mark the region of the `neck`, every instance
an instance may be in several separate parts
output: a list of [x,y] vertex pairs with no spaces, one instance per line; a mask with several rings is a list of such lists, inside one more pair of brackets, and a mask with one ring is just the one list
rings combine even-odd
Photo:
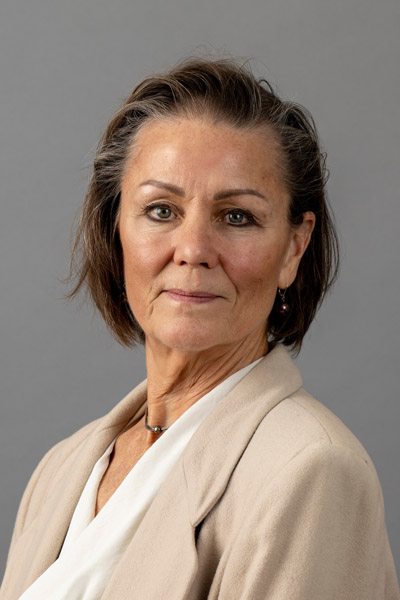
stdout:
[[266,354],[268,347],[264,335],[255,340],[244,340],[228,347],[221,346],[200,352],[185,352],[178,350],[164,347],[151,340],[146,340],[147,390],[148,421],[151,426],[169,427],[194,403],[231,375]]

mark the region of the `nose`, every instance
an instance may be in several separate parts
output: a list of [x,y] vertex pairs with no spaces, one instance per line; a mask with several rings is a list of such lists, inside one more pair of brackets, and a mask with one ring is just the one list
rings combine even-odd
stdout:
[[175,232],[174,257],[174,261],[176,265],[203,266],[210,269],[215,267],[218,263],[218,254],[216,233],[213,229],[212,223],[204,216],[197,215],[190,219],[186,219]]

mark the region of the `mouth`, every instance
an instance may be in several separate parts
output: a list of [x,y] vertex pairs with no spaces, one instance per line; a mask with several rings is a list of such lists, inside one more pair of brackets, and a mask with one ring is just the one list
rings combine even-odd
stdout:
[[211,302],[222,296],[220,296],[203,291],[197,290],[168,289],[163,291],[173,300],[178,302],[199,304]]

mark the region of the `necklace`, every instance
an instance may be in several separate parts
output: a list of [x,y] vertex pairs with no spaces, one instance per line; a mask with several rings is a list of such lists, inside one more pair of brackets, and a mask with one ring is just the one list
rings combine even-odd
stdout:
[[148,412],[147,408],[146,406],[145,413],[145,427],[149,430],[155,433],[159,434],[159,433],[168,429],[168,427],[162,427],[158,426],[152,427],[149,425],[147,420]]

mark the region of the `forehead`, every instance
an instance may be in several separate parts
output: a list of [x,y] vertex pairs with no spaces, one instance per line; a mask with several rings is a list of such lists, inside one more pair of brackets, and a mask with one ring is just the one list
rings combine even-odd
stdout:
[[224,123],[212,121],[208,118],[176,118],[154,119],[145,123],[137,134],[126,162],[123,181],[132,180],[139,178],[173,178],[190,185],[191,181],[207,181],[209,185],[222,185],[227,179],[232,183],[274,184],[284,189],[281,173],[281,150],[275,134],[268,128],[240,129]]

